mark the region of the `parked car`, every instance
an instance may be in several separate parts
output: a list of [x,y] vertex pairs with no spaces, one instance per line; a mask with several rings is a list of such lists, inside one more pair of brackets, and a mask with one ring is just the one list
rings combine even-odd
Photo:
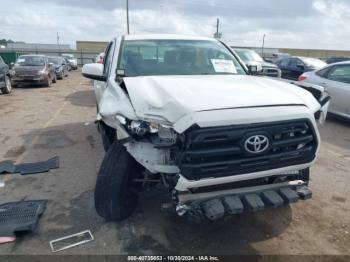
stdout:
[[271,55],[273,56],[268,59],[271,60],[272,63],[277,64],[277,62],[283,58],[288,57],[292,56],[291,55],[287,53],[281,53],[277,52],[279,53],[274,53]]
[[282,73],[282,78],[290,79],[293,80],[297,80],[299,76],[305,72],[311,71],[322,68],[323,67],[327,65],[325,62],[319,59],[314,58],[302,57],[297,57],[293,56],[295,57],[285,57],[278,60],[277,64],[280,69],[281,69]]
[[261,74],[266,76],[277,77],[281,77],[281,71],[278,67],[277,65],[270,63],[266,62],[258,53],[253,50],[250,49],[234,48],[234,50],[238,55],[241,60],[243,60],[246,65],[258,65],[261,70]]
[[48,62],[53,64],[55,68],[55,71],[57,79],[62,79],[67,76],[68,76],[68,69],[67,64],[65,59],[61,57],[48,57]]
[[17,59],[13,67],[14,75],[12,79],[12,83],[15,87],[20,84],[28,83],[43,84],[49,87],[51,84],[56,82],[56,78],[55,69],[52,63],[49,63],[47,57],[43,55],[20,55]]
[[10,93],[12,89],[11,80],[11,73],[9,67],[3,60],[1,56],[0,57],[0,91],[4,94],[8,94]]
[[350,119],[350,60],[345,62],[335,63],[318,70],[302,74],[299,78],[299,81],[319,85],[325,87],[328,93],[330,93],[332,100],[330,104],[329,112]]
[[71,65],[68,59],[64,57],[61,57],[65,60],[66,64],[67,70],[70,72],[72,69]]
[[329,64],[341,62],[346,61],[350,61],[350,58],[348,57],[331,57],[327,59],[326,58],[326,63]]
[[135,208],[141,191],[157,184],[165,186],[169,191],[170,208],[179,215],[199,220],[207,218],[213,221],[225,215],[258,210],[312,197],[308,187],[309,179],[309,167],[314,163],[319,151],[320,141],[317,122],[323,119],[327,100],[325,92],[317,99],[309,92],[297,86],[270,78],[252,76],[255,67],[247,68],[227,45],[216,39],[200,37],[188,37],[173,35],[125,35],[112,40],[106,49],[104,63],[84,64],[82,71],[83,76],[94,80],[98,117],[98,126],[106,152],[98,174],[95,190],[95,206],[98,213],[107,220],[121,221],[129,216]]
[[68,61],[71,67],[71,69],[75,70],[78,69],[78,65],[77,60],[74,56],[73,54],[62,54],[62,57],[66,58]]

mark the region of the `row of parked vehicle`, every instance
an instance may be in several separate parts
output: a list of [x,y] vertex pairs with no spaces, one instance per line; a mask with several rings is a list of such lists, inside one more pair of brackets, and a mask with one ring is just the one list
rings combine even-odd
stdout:
[[241,60],[248,66],[257,66],[257,70],[261,75],[280,78],[307,83],[325,88],[332,98],[330,105],[329,112],[342,117],[350,119],[350,58],[342,57],[333,57],[323,60],[315,58],[292,56],[286,54],[277,59],[275,63],[268,62],[253,50],[236,48],[234,50]]
[[68,76],[68,71],[75,70],[78,68],[77,61],[72,54],[65,54],[61,56],[49,56],[34,54],[20,55],[15,62],[7,65],[0,56],[0,89],[2,93],[6,94],[10,93],[13,87],[31,84],[37,84],[49,87],[59,79],[63,79]]

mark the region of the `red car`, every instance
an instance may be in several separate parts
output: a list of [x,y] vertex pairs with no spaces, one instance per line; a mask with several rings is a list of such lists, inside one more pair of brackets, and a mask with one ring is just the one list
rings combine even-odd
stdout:
[[38,84],[42,84],[48,87],[52,85],[51,84],[56,82],[55,68],[53,64],[48,62],[48,58],[43,55],[20,55],[17,60],[13,67],[14,75],[12,79],[13,86],[15,86],[26,83]]

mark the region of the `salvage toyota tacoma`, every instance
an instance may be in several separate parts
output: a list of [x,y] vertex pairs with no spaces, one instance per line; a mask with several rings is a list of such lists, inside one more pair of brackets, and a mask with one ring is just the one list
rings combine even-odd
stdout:
[[81,72],[84,76],[93,80],[97,103],[97,123],[106,153],[98,173],[95,191],[95,206],[98,213],[107,220],[121,221],[132,214],[143,191],[164,186],[170,201],[161,206],[171,209],[179,215],[198,221],[205,219],[214,220],[226,215],[259,210],[310,198],[309,181],[309,168],[314,163],[320,148],[320,139],[317,124],[325,120],[329,99],[325,90],[317,86],[299,86],[256,75],[257,68],[253,66],[248,68],[228,45],[218,39],[172,35],[125,35],[112,40],[107,46],[103,63],[85,64]]

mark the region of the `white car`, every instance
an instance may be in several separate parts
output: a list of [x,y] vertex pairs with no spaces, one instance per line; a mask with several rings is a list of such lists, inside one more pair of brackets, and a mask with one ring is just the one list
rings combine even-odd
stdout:
[[165,206],[172,209],[179,215],[198,220],[205,219],[215,220],[225,215],[257,210],[312,197],[309,188],[309,167],[315,162],[320,146],[320,138],[316,122],[323,119],[326,95],[321,89],[318,100],[309,92],[297,86],[267,78],[251,75],[256,68],[248,69],[226,44],[216,39],[173,35],[125,35],[112,40],[107,47],[103,64],[85,64],[81,72],[85,77],[96,80],[94,85],[98,108],[97,120],[106,153],[98,174],[95,191],[95,204],[98,214],[108,220],[120,221],[131,215],[141,191],[159,184],[168,189],[169,201]]
[[329,112],[340,116],[345,118],[350,119],[350,61],[345,61],[347,62],[342,62],[331,64],[319,70],[304,73],[298,78],[299,82],[309,83],[321,86],[325,88],[332,98],[332,100],[329,106]]
[[71,67],[71,69],[75,70],[78,69],[78,64],[77,60],[74,56],[73,54],[62,54],[62,57],[66,58],[68,61]]

